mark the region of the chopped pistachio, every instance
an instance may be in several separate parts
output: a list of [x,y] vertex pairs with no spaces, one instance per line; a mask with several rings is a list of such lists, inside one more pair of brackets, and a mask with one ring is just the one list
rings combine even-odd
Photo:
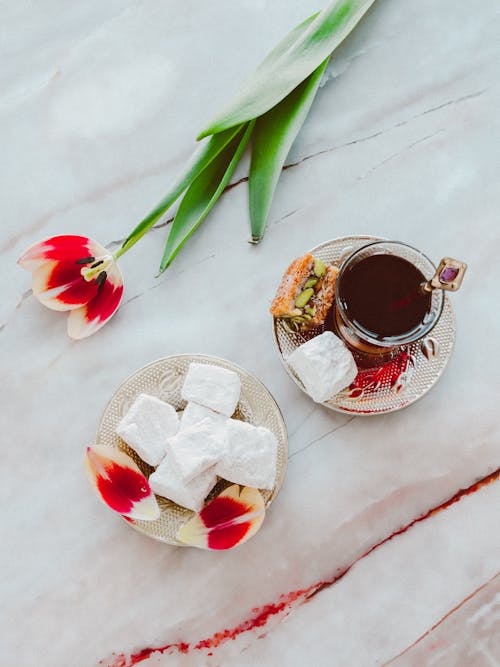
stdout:
[[319,278],[325,275],[326,271],[326,266],[324,262],[320,259],[316,258],[314,261],[314,274]]
[[308,303],[312,296],[313,296],[314,292],[313,288],[308,288],[304,290],[303,290],[296,299],[295,304],[296,308],[302,308]]
[[316,278],[312,277],[308,279],[304,285],[304,289],[312,287],[314,287],[318,281],[318,278]]

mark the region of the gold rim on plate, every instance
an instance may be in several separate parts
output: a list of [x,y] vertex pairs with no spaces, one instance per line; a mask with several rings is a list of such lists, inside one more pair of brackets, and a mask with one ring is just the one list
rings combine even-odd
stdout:
[[[406,346],[402,354],[386,364],[360,372],[353,385],[322,404],[327,408],[346,414],[364,416],[369,416],[397,411],[410,405],[425,395],[439,379],[446,368],[454,347],[456,328],[454,314],[449,297],[445,293],[444,306],[440,319],[429,334],[423,339]],[[290,327],[285,320],[273,318],[274,340],[282,363],[286,371],[298,387],[307,394],[301,381],[288,363],[288,358],[295,349],[312,337],[321,334],[324,327],[318,327],[306,334]],[[379,237],[369,236],[350,236],[332,239],[317,246],[308,252],[328,263],[333,263],[338,266],[357,249],[371,242],[385,240]]]
[[[132,374],[118,387],[105,408],[99,423],[95,443],[120,449],[132,457],[147,478],[154,469],[144,462],[116,433],[116,426],[140,393],[146,393],[157,397],[171,404],[179,411],[184,409],[186,402],[181,396],[181,390],[186,372],[191,362],[195,362],[215,365],[236,372],[240,377],[242,386],[240,399],[234,417],[255,425],[268,427],[278,440],[278,455],[276,483],[272,490],[261,490],[267,508],[277,494],[283,482],[287,466],[288,452],[288,444],[286,427],[280,410],[275,400],[263,383],[250,373],[233,363],[218,357],[198,354],[182,354],[159,359],[143,367]],[[160,517],[154,521],[126,521],[134,528],[145,535],[166,543],[178,546],[186,546],[175,539],[179,527],[194,515],[192,511],[178,505],[160,496],[156,496],[161,512]],[[213,498],[231,483],[221,479],[208,497]]]

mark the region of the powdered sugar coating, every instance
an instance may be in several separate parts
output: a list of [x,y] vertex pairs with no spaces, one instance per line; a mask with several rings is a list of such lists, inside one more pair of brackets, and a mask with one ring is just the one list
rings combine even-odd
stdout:
[[213,424],[223,427],[227,420],[226,416],[216,412],[206,407],[190,401],[185,408],[182,415],[180,425],[180,430],[183,430],[200,422],[205,419],[209,419]]
[[177,435],[168,439],[168,456],[173,462],[183,483],[189,482],[198,475],[217,463],[221,458],[227,447],[226,434],[223,429],[214,428],[213,424],[209,419],[205,419],[200,422],[180,431]]
[[163,460],[155,472],[150,475],[149,480],[150,485],[153,492],[193,511],[200,511],[203,505],[203,501],[215,485],[217,480],[214,465],[198,475],[189,482],[185,484],[180,478],[179,473],[171,457],[167,455]]
[[236,420],[227,420],[226,424],[227,442],[227,447],[221,459],[217,464],[215,469],[218,475],[226,480],[246,486],[264,489],[272,489],[274,485],[276,476],[277,456],[278,443],[274,435],[267,429]]
[[336,336],[331,332],[327,331],[299,346],[288,358],[288,362],[298,375],[309,395],[317,402],[321,403],[332,397],[352,383],[358,372],[353,356],[341,339]]
[[136,399],[128,411],[116,427],[117,434],[147,463],[153,466],[157,466],[165,455],[167,448],[167,439],[176,434],[179,428],[179,418],[173,406],[153,396],[146,394],[140,394]]
[[227,369],[209,364],[203,364],[192,362],[189,367],[181,393],[183,399],[197,403],[229,417],[234,413],[240,396],[241,388],[241,382],[237,373]]

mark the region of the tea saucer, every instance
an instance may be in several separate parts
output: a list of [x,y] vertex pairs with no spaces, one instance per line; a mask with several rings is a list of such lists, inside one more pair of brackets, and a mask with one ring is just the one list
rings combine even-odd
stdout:
[[[144,462],[116,433],[116,426],[139,394],[144,393],[155,396],[171,404],[179,411],[184,409],[186,402],[181,396],[181,390],[190,362],[195,362],[215,365],[236,372],[241,380],[241,393],[234,417],[257,426],[267,427],[276,436],[278,443],[277,476],[273,490],[260,490],[267,508],[277,494],[283,482],[287,466],[288,452],[288,444],[286,427],[278,405],[266,387],[253,375],[229,361],[213,356],[184,354],[162,358],[143,367],[126,379],[117,389],[104,410],[97,430],[96,443],[120,449],[132,457],[147,478],[153,472],[153,468]],[[187,546],[175,540],[179,527],[193,516],[193,512],[163,497],[156,496],[161,512],[160,517],[154,521],[126,520],[136,530],[160,541],[178,546]],[[215,497],[231,483],[221,479],[210,494],[209,498]]]
[[[322,404],[326,407],[343,413],[367,416],[387,413],[399,410],[412,404],[426,394],[438,380],[444,371],[453,350],[456,330],[454,314],[448,295],[445,295],[444,305],[441,317],[430,333],[423,339],[406,346],[398,356],[382,365],[360,371],[352,385]],[[288,363],[288,358],[294,350],[309,339],[323,333],[323,327],[317,327],[307,332],[302,332],[290,325],[287,320],[274,319],[274,337],[280,358],[286,370],[294,382],[306,393],[303,384]],[[308,252],[328,263],[341,264],[349,255],[360,247],[374,241],[384,240],[379,237],[367,236],[351,236],[333,239],[315,247]]]

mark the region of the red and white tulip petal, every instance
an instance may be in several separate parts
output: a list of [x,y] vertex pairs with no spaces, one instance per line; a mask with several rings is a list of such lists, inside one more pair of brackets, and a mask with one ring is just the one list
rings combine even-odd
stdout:
[[106,255],[106,248],[86,237],[73,235],[51,237],[32,246],[18,259],[18,263],[24,268],[33,272],[33,291],[36,297],[46,306],[54,310],[63,311],[79,308],[88,303],[97,293],[98,287],[94,281],[86,281],[81,273],[83,264],[82,260],[86,259],[90,262],[95,258]]
[[226,489],[217,497],[208,503],[199,513],[180,528],[177,535],[179,541],[195,547],[214,550],[223,550],[233,548],[251,538],[258,531],[262,524],[265,516],[265,504],[262,496],[258,489],[233,485]]
[[71,311],[68,318],[68,335],[74,339],[81,339],[90,336],[102,327],[114,314],[118,308],[123,292],[123,277],[118,267],[115,263],[109,270],[107,276],[106,281],[102,284],[94,298],[85,305],[80,308]]
[[32,272],[49,260],[73,263],[86,257],[96,257],[106,254],[106,249],[102,246],[94,241],[86,237],[75,235],[61,235],[46,239],[31,246],[19,257],[18,262],[21,267]]
[[146,478],[131,457],[118,449],[101,445],[96,445],[87,448],[85,459],[85,468],[88,479],[101,500],[112,509],[127,518],[134,520],[156,520],[160,515],[160,510],[155,497]]
[[32,284],[33,293],[43,305],[53,310],[62,311],[70,310],[82,307],[97,295],[98,287],[94,281],[86,281],[81,274],[81,266],[73,262],[45,260],[43,264],[34,270]]

